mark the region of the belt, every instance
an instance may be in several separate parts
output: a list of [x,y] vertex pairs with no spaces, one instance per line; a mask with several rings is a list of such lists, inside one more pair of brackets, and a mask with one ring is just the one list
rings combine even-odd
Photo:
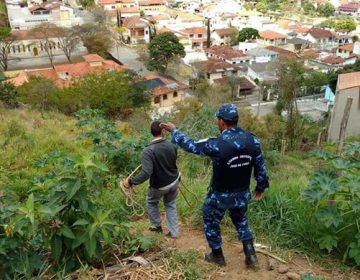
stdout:
[[158,190],[163,191],[170,189],[176,185],[180,180],[181,176],[180,172],[178,176],[172,183],[171,183],[163,187],[159,188],[158,189]]

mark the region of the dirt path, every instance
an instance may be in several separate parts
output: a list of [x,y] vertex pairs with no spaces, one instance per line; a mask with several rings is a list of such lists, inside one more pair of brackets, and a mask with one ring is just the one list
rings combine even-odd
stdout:
[[[343,280],[356,280],[360,279],[360,274],[354,272],[347,275],[336,272],[327,271],[316,265],[309,263],[306,259],[299,256],[292,257],[290,261],[283,266],[281,262],[270,259],[274,269],[269,271],[269,257],[268,257],[258,252],[258,256],[260,267],[257,271],[246,269],[244,262],[244,256],[242,250],[242,246],[240,242],[233,241],[235,242],[226,241],[226,236],[224,242],[223,249],[227,264],[226,268],[218,268],[217,266],[209,264],[202,260],[204,253],[208,251],[207,243],[203,234],[200,230],[182,226],[181,231],[181,236],[176,240],[166,239],[166,243],[165,246],[170,246],[175,247],[180,251],[196,250],[200,252],[202,257],[199,261],[200,264],[211,268],[207,278],[207,279],[222,280],[274,280],[297,279],[296,277],[306,274],[321,276],[326,279]],[[290,274],[283,273],[279,273],[279,267],[288,268],[287,269]],[[292,274],[294,278],[290,278]]]

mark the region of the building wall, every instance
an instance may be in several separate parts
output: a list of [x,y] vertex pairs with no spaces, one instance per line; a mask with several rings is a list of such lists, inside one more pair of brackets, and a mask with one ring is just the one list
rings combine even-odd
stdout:
[[353,99],[346,131],[345,136],[346,137],[357,135],[360,135],[360,127],[359,123],[360,117],[360,105],[359,101],[360,91],[360,87],[355,87],[357,88],[352,88],[344,90],[338,91],[335,96],[335,104],[332,113],[331,120],[328,132],[328,141],[338,141],[339,139],[340,127],[342,119],[348,96],[352,97]]
[[[166,94],[167,95],[156,96],[152,98],[152,106],[158,107],[170,107],[174,105],[174,103],[179,101],[183,100],[185,96],[185,92],[182,90],[178,90],[180,91],[175,91],[174,92]],[[177,96],[173,96],[175,92],[177,93]],[[160,102],[156,102],[156,98],[158,101]]]
[[343,58],[347,58],[351,55],[350,51],[345,50],[337,49],[336,56],[342,57]]

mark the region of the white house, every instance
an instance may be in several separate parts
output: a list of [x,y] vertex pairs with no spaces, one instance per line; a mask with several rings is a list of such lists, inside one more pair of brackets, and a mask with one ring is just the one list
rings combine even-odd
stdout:
[[254,48],[252,49],[251,49],[246,52],[248,56],[251,56],[251,62],[260,63],[267,63],[276,59],[277,57],[278,59],[278,53],[274,52],[274,51],[263,48]]
[[33,5],[30,7],[24,7],[19,4],[6,3],[8,12],[8,16],[11,29],[16,30],[23,30],[30,29],[38,25],[45,23],[51,23],[63,27],[69,27],[82,24],[83,20],[74,10],[74,9],[66,5],[59,1],[52,1],[50,2],[45,2],[40,5]]
[[222,61],[224,61],[230,64],[237,65],[239,64],[250,63],[250,61],[251,57],[241,51],[237,50],[235,50],[229,46],[228,46],[222,45],[224,46],[212,46],[209,48],[205,49],[205,52],[208,58],[216,59]]
[[231,42],[232,37],[237,37],[238,31],[238,30],[234,28],[225,28],[221,29],[216,29],[211,32],[211,36],[213,45],[229,45]]

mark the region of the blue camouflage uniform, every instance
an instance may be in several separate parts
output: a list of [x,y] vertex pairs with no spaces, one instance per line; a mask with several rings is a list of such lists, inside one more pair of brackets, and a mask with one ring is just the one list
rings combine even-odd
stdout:
[[[203,220],[206,237],[211,249],[221,249],[221,244],[220,223],[227,209],[228,210],[232,221],[236,228],[239,240],[244,241],[253,239],[252,233],[248,226],[246,214],[248,204],[251,198],[251,194],[249,189],[252,170],[254,170],[254,174],[257,184],[255,191],[262,193],[265,189],[269,187],[268,178],[263,156],[261,151],[259,139],[254,135],[240,128],[233,127],[223,131],[219,137],[197,141],[192,139],[177,129],[172,129],[172,142],[178,145],[187,152],[212,157],[213,172],[208,193],[204,202],[203,209]],[[220,109],[216,116],[220,113],[222,117],[235,114],[232,110],[236,110],[236,116],[237,118],[237,109],[231,104],[225,104]]]

